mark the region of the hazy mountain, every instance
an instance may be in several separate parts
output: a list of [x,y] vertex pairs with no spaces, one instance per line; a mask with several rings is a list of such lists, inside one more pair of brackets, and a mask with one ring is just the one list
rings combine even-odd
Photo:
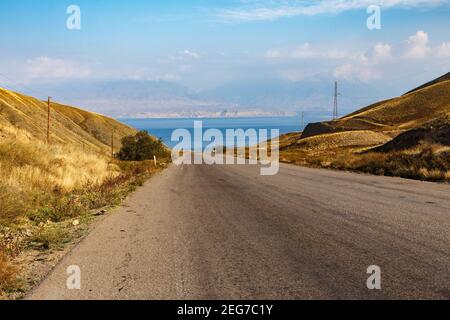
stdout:
[[[334,79],[313,79],[295,82],[277,80],[272,81],[230,83],[222,86],[202,93],[202,96],[208,99],[236,104],[242,106],[251,106],[265,110],[280,111],[298,111],[303,110],[321,113],[330,112],[333,104],[334,90]],[[386,97],[391,94],[374,85],[370,85],[362,82],[339,81],[339,102],[342,113],[350,111],[378,100]]]
[[42,84],[38,87],[40,91],[49,92],[54,99],[73,105],[83,106],[99,112],[105,113],[114,116],[123,116],[151,112],[155,113],[164,112],[170,112],[182,110],[186,108],[202,106],[195,92],[183,86],[174,83],[162,81],[120,80],[116,81],[71,82],[64,82],[56,85],[52,84]]
[[[116,117],[209,117],[223,117],[275,115],[286,115],[303,111],[313,112],[317,114],[329,114],[332,107],[334,90],[334,79],[312,79],[298,82],[292,82],[277,80],[266,81],[232,82],[210,90],[196,92],[182,85],[166,81],[136,80],[100,81],[82,82],[64,82],[57,84],[40,84],[33,87],[42,92],[46,92],[56,100],[72,105],[84,107]],[[384,92],[375,86],[359,82],[340,81],[339,86],[339,95],[341,113],[346,113],[386,97],[397,92]]]

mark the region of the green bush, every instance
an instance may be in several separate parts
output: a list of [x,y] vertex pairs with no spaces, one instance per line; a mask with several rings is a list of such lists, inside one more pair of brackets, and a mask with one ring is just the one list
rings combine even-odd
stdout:
[[121,149],[117,155],[119,159],[127,161],[141,161],[153,159],[154,156],[159,157],[166,157],[168,152],[167,149],[162,142],[161,139],[156,140],[149,135],[147,131],[139,131],[136,135],[132,136],[127,136],[122,139],[122,145]]
[[47,226],[41,227],[37,233],[36,233],[32,239],[32,241],[39,245],[44,249],[52,249],[61,250],[64,246],[64,245],[70,241],[70,238],[67,230],[64,229],[60,226]]

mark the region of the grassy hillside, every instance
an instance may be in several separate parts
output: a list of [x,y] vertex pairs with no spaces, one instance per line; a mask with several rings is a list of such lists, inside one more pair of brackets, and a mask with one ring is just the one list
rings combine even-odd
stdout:
[[422,143],[435,144],[439,144],[450,148],[450,112],[449,114],[444,115],[422,125],[402,133],[387,143],[372,150],[381,152],[398,151],[417,147]]
[[[72,107],[63,105],[56,103],[51,103],[51,133],[50,138],[52,142],[59,144],[65,144],[76,145],[103,153],[110,152],[110,147],[112,134],[114,131],[114,145],[119,149],[121,137],[134,134],[135,130],[113,119],[100,115]],[[6,138],[11,130],[5,129],[13,127],[22,130],[30,136],[42,141],[46,141],[47,129],[47,103],[31,97],[0,88],[0,137]]]
[[359,110],[335,121],[322,122],[308,125],[304,132],[303,137],[308,137],[320,134],[345,131],[356,130],[388,131],[399,130],[408,130],[424,124],[436,118],[444,116],[450,112],[450,80],[446,80],[433,83],[397,98],[385,101],[379,102]]
[[412,92],[420,90],[427,87],[441,82],[448,81],[450,80],[450,72],[446,74],[425,84],[418,87],[408,92],[407,94],[412,93]]
[[379,102],[359,110],[337,120],[311,124],[300,134],[292,134],[281,136],[280,141],[280,156],[282,161],[296,164],[350,170],[428,180],[450,180],[450,73],[449,73],[418,88],[400,97]]
[[[45,261],[68,243],[81,236],[87,228],[87,223],[93,219],[94,210],[119,204],[127,194],[143,182],[147,177],[163,168],[168,159],[161,159],[157,167],[152,162],[124,162],[111,158],[111,133],[114,132],[114,143],[118,152],[122,136],[135,134],[136,130],[107,117],[72,107],[55,103],[51,103],[51,144],[46,144],[47,126],[47,103],[34,98],[16,93],[0,88],[0,299],[21,297],[30,287],[44,275]],[[36,264],[39,272],[34,272]],[[39,260],[32,258],[39,256]]]

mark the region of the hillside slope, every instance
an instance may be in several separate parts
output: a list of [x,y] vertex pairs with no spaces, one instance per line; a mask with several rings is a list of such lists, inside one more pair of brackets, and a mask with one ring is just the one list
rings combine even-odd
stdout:
[[385,152],[404,150],[414,148],[418,146],[422,143],[435,144],[450,147],[450,112],[446,115],[435,119],[417,128],[412,129],[402,133],[387,143],[379,147],[374,149],[374,151]]
[[400,97],[376,103],[337,120],[312,124],[308,125],[303,134],[303,138],[314,136],[320,134],[345,131],[358,130],[386,131],[399,130],[409,130],[420,126],[432,120],[446,115],[450,110],[450,81],[445,76],[431,82],[416,90],[406,94]]
[[[120,146],[120,141],[123,136],[133,134],[137,131],[111,118],[72,107],[56,103],[51,103],[51,121],[50,138],[53,143],[75,145],[89,148],[102,153],[110,150],[111,137],[114,132],[114,144],[116,147]],[[41,141],[45,141],[47,133],[47,103],[31,97],[0,88],[0,137],[6,138],[17,129],[21,130],[33,137]]]
[[407,94],[414,92],[419,90],[430,86],[441,82],[450,80],[450,72],[436,79],[429,82],[414,89],[406,93]]
[[76,108],[55,103],[51,103],[51,143],[47,145],[47,103],[34,98],[0,88],[0,299],[16,299],[21,297],[38,282],[60,257],[59,253],[66,246],[75,242],[88,231],[89,223],[98,215],[106,214],[107,209],[122,202],[126,196],[153,174],[163,169],[169,159],[160,155],[156,164],[152,161],[123,161],[111,157],[111,136],[114,131],[114,143],[115,151],[119,150],[121,137],[133,134],[137,131],[110,118]]
[[337,120],[310,124],[302,134],[294,133],[280,137],[280,161],[296,164],[347,170],[425,180],[438,181],[450,181],[450,73],[449,73],[418,88],[400,97],[379,102],[354,112]]

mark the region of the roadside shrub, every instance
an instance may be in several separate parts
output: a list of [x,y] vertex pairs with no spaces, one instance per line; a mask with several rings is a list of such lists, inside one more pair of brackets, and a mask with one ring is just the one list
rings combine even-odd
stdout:
[[153,159],[154,156],[161,157],[166,157],[168,152],[166,148],[160,139],[156,140],[149,135],[147,131],[139,131],[136,135],[132,136],[127,136],[122,139],[122,145],[121,149],[117,155],[119,159],[127,161],[140,161]]
[[63,248],[66,243],[70,241],[69,236],[67,231],[60,226],[54,225],[56,226],[50,225],[48,226],[44,226],[39,229],[32,239],[33,242],[41,246],[45,249],[55,249],[59,250]]

